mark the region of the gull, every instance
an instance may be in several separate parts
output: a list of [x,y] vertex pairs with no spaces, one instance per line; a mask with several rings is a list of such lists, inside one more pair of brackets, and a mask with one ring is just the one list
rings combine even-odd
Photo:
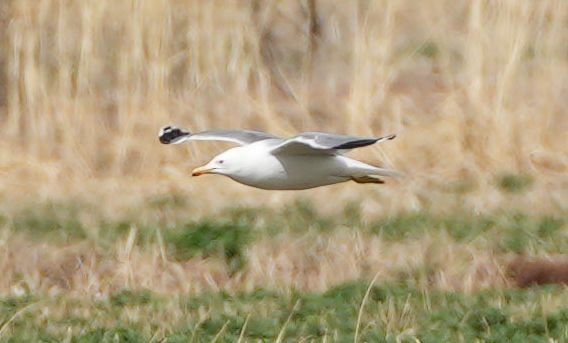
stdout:
[[379,184],[385,183],[379,176],[400,176],[397,172],[370,165],[344,156],[350,150],[394,139],[397,135],[389,135],[376,138],[348,136],[319,132],[305,132],[291,138],[280,138],[264,132],[245,130],[217,130],[191,133],[174,126],[166,126],[159,130],[159,141],[164,144],[178,144],[190,141],[225,141],[239,145],[216,156],[207,164],[192,171],[192,176],[199,176],[205,174],[217,174],[226,176],[239,183],[266,190],[302,190],[349,181],[364,184],[370,183]]

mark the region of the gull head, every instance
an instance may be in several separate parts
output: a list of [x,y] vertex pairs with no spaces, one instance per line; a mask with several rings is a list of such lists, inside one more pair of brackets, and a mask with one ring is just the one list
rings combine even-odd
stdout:
[[192,176],[199,176],[205,174],[219,174],[223,175],[230,176],[237,174],[241,168],[243,157],[240,147],[237,147],[226,151],[214,157],[210,162],[203,166],[196,168],[192,171]]

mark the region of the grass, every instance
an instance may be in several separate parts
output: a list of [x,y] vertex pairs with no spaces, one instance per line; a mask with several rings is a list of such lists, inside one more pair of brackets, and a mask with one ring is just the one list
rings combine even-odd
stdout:
[[[286,323],[283,333],[284,341],[314,340],[353,341],[361,302],[365,294],[369,290],[360,325],[359,341],[391,342],[404,341],[438,342],[444,340],[459,342],[482,341],[543,342],[551,340],[562,341],[568,339],[566,322],[568,315],[565,306],[568,300],[562,287],[544,287],[527,290],[501,290],[485,291],[473,294],[420,290],[404,284],[385,284],[369,288],[369,281],[361,280],[340,285],[322,293],[301,293],[295,292],[277,293],[260,289],[250,292],[231,295],[223,292],[202,294],[198,296],[180,296],[166,297],[145,291],[137,293],[126,289],[107,300],[72,299],[67,297],[24,299],[5,298],[0,300],[0,320],[4,322],[27,304],[36,303],[6,328],[2,338],[7,341],[58,341],[69,339],[74,342],[146,342],[151,339],[172,342],[192,341],[209,342],[223,329],[218,341],[231,343],[237,340],[247,319],[247,323],[243,338],[247,341],[275,341]],[[45,309],[50,310],[49,325],[45,325]]]
[[[544,251],[550,253],[558,253],[568,248],[568,238],[565,233],[568,223],[564,215],[529,215],[514,211],[501,211],[490,214],[478,215],[465,211],[458,211],[448,215],[423,212],[410,212],[366,222],[361,218],[360,205],[356,203],[348,203],[339,216],[320,214],[311,203],[302,198],[289,204],[278,210],[266,208],[234,207],[222,210],[215,218],[182,222],[160,228],[173,258],[183,260],[196,256],[206,257],[212,255],[218,255],[231,263],[242,264],[246,247],[256,239],[282,234],[301,235],[310,232],[320,235],[329,235],[354,230],[361,234],[379,237],[384,240],[394,242],[411,241],[436,232],[447,234],[453,241],[466,243],[474,242],[485,235],[494,238],[493,247],[505,251],[517,252]],[[108,245],[127,237],[133,227],[137,228],[136,245],[149,246],[156,242],[157,223],[139,222],[134,218],[126,218],[117,222],[100,221],[95,225],[96,233],[86,229],[79,216],[64,205],[50,204],[39,210],[23,210],[8,226],[15,232],[20,232],[35,240],[53,240],[60,243],[96,238],[99,243]]]
[[[416,341],[541,341],[566,339],[567,298],[561,286],[535,287],[524,290],[510,288],[506,268],[509,255],[552,255],[562,253],[568,248],[566,216],[544,216],[502,211],[482,216],[465,211],[447,215],[424,212],[410,213],[367,221],[361,217],[361,204],[349,202],[339,214],[325,215],[305,198],[279,208],[234,207],[223,210],[214,217],[163,223],[124,217],[116,222],[94,219],[91,208],[81,209],[79,204],[48,204],[6,217],[3,230],[5,259],[0,266],[4,277],[0,284],[0,339],[7,341],[137,342],[150,341],[234,342],[242,335],[244,341],[296,341],[301,340],[354,341]],[[148,212],[164,210],[161,206],[145,208]]]
[[[561,85],[568,77],[566,62],[568,35],[562,28],[568,12],[565,1],[518,2],[420,1],[373,0],[366,2],[319,1],[265,2],[163,0],[138,4],[125,0],[103,0],[87,4],[74,0],[67,6],[45,0],[1,1],[0,6],[0,133],[2,198],[7,207],[35,199],[53,199],[86,196],[108,205],[108,213],[126,204],[135,205],[141,194],[153,198],[153,206],[167,212],[175,206],[198,206],[194,212],[207,215],[229,205],[237,198],[246,198],[249,206],[259,207],[275,200],[271,192],[254,192],[218,178],[204,178],[188,184],[188,171],[222,150],[222,145],[200,142],[184,147],[166,147],[157,143],[156,133],[161,126],[173,123],[192,130],[250,128],[288,137],[300,131],[321,130],[356,135],[399,133],[396,141],[352,153],[356,156],[403,172],[408,177],[380,188],[343,186],[303,193],[316,207],[361,200],[380,208],[385,199],[400,199],[387,207],[396,214],[412,208],[443,210],[455,203],[444,191],[476,200],[462,201],[472,210],[491,211],[502,206],[543,213],[567,204],[563,176],[568,168],[565,135],[568,123],[564,111],[568,104]],[[154,195],[172,193],[172,198]],[[288,202],[293,196],[281,195]]]
[[245,262],[245,247],[251,240],[252,234],[247,226],[227,222],[223,223],[204,221],[206,222],[188,223],[181,227],[166,231],[166,240],[171,247],[172,255],[177,259],[184,260],[198,255],[204,257],[212,255],[222,256],[232,270],[236,270],[242,267]]
[[[565,82],[568,76],[567,2],[562,0],[532,1],[375,0],[365,1],[144,1],[112,0],[88,1],[8,0],[0,2],[0,311],[0,341],[133,342],[237,341],[242,336],[244,341],[464,341],[566,341],[567,299],[561,286],[513,290],[505,272],[508,259],[518,255],[556,257],[568,250],[566,173],[568,164]],[[193,131],[240,128],[263,130],[282,136],[315,130],[367,136],[399,133],[395,141],[351,153],[353,157],[401,171],[405,177],[378,187],[344,184],[301,192],[262,192],[219,177],[188,179],[189,171],[226,147],[204,142],[167,148],[156,141],[158,127],[174,123]]]
[[518,193],[526,190],[531,186],[533,182],[533,178],[528,175],[523,175],[505,174],[498,178],[498,184],[501,189],[507,192],[512,193]]

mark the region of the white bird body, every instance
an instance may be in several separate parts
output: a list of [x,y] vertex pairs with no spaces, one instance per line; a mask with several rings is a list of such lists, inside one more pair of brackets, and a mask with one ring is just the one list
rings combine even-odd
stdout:
[[[233,148],[219,155],[217,159],[223,160],[225,165],[230,168],[230,172],[226,174],[219,172],[219,174],[225,175],[238,182],[253,187],[269,190],[295,190],[306,189],[349,181],[353,177],[369,175],[380,175],[383,170],[353,159],[340,155],[321,154],[317,155],[273,155],[266,149],[268,141],[260,141],[249,145]],[[238,167],[232,168],[233,163]]]
[[[264,136],[260,139],[230,149],[213,158],[208,164],[193,171],[194,176],[209,173],[224,175],[239,183],[258,188],[269,190],[297,190],[306,189],[339,183],[351,180],[361,183],[384,183],[380,179],[368,175],[397,176],[396,172],[380,168],[343,156],[342,153],[361,142],[366,145],[370,145],[381,139],[360,139],[337,143],[340,138],[344,140],[346,136],[334,136],[330,134],[310,133],[287,140]],[[160,139],[164,144],[181,143],[181,139],[174,141],[177,137],[186,137],[191,140],[191,135],[178,129],[167,127],[160,132]],[[332,146],[323,145],[315,140],[322,136],[318,136],[312,141],[308,141],[306,137],[316,134],[321,135],[326,139],[334,139]],[[238,141],[227,131],[223,131],[223,140]],[[179,130],[181,134],[165,137],[172,130]],[[209,133],[193,139],[204,139],[213,135]],[[382,139],[391,139],[394,137],[390,136]]]

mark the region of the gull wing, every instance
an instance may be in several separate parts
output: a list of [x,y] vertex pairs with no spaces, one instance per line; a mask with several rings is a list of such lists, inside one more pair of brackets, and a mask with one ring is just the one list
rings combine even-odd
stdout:
[[184,142],[193,140],[212,141],[223,141],[230,142],[241,145],[245,145],[253,143],[257,141],[278,138],[274,136],[263,132],[247,130],[218,130],[206,131],[193,134],[173,126],[167,126],[160,129],[159,135],[159,141],[164,144],[179,144]]
[[368,137],[360,137],[339,135],[320,132],[306,132],[284,141],[273,148],[271,154],[339,154],[352,149],[366,146],[385,141],[394,139],[397,135],[390,135],[376,138]]

